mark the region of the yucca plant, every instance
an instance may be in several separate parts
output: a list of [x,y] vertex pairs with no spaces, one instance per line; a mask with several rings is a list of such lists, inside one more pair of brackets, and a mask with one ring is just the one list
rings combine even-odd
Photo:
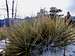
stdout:
[[[36,41],[40,38],[36,37],[38,36],[36,29],[34,29],[35,27],[34,28],[33,23],[26,22],[20,25],[11,27],[8,31],[9,36],[8,40],[9,39],[8,43],[7,44],[6,50],[4,51],[6,51],[5,55],[8,56],[28,56],[35,55],[34,53],[33,55],[34,51],[36,52],[37,51],[36,44],[35,45]],[[12,50],[12,51],[11,52],[11,50]],[[33,50],[33,51],[32,52],[32,50]],[[39,53],[39,52],[38,51],[38,53]]]
[[56,19],[58,18],[54,18],[57,20],[53,20],[49,18],[42,18],[44,19],[39,20],[41,19],[35,19],[34,21],[30,22],[26,22],[22,24],[11,27],[10,28],[8,32],[9,36],[9,42],[7,44],[7,48],[6,46],[5,52],[6,56],[40,56],[42,54],[44,47],[48,47],[52,48],[53,46],[53,48],[58,47],[62,47],[66,46],[70,44],[74,41],[75,37],[74,39],[75,35],[75,32],[73,28],[72,29],[71,25],[67,26],[69,25],[65,24],[63,19],[62,18]]

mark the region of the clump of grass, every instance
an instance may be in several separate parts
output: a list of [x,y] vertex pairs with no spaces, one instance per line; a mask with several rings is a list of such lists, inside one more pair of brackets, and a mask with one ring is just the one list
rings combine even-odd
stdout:
[[25,23],[18,25],[16,25],[12,27],[10,27],[10,29],[8,33],[9,34],[9,38],[7,39],[9,39],[9,43],[7,43],[6,51],[5,55],[6,53],[6,56],[40,56],[40,54],[42,54],[44,46],[45,47],[51,46],[50,47],[50,48],[53,47],[62,47],[66,46],[70,44],[74,41],[75,37],[74,39],[75,35],[75,32],[73,28],[72,29],[71,25],[67,26],[69,25],[65,24],[63,19],[61,17],[60,19],[54,18],[57,20],[53,20],[49,18],[44,18],[40,19],[37,19],[31,22],[27,22],[27,20]]

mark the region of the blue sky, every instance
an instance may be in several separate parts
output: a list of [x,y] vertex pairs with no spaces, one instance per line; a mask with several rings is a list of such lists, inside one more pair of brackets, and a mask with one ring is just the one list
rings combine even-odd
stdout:
[[[63,10],[63,14],[66,14],[67,11],[71,11],[71,14],[74,15],[75,15],[74,11],[75,13],[75,5],[74,7],[75,3],[74,4],[75,0],[18,0],[18,1],[17,5],[17,16],[25,17],[26,16],[31,16],[36,15],[36,14],[39,10],[39,9],[43,8],[47,8],[45,9],[49,11],[50,7],[55,6],[53,7],[61,8]],[[2,17],[6,16],[6,10],[2,10],[0,9],[0,18],[4,18]],[[6,8],[5,7],[5,0],[0,0],[0,8]],[[11,9],[11,4],[12,0],[8,0],[9,5],[10,9]],[[10,11],[10,18],[11,16],[11,10]],[[16,1],[17,1],[17,0],[14,0]],[[15,1],[15,3],[16,3],[16,2]]]
[[70,0],[69,6],[65,9],[71,11],[71,14],[75,16],[75,0]]

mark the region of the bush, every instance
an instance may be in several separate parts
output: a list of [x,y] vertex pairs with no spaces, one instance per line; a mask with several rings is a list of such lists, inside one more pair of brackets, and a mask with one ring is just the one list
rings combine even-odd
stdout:
[[45,47],[51,46],[50,47],[50,48],[53,47],[62,47],[66,46],[70,44],[74,41],[75,33],[74,29],[70,26],[72,25],[67,26],[69,25],[65,24],[63,19],[61,18],[57,19],[58,18],[54,18],[56,19],[55,21],[50,19],[51,18],[45,18],[41,19],[37,19],[32,22],[26,22],[20,25],[18,25],[10,27],[10,28],[8,33],[10,37],[7,39],[9,39],[9,43],[7,43],[6,52],[6,56],[40,56],[42,54],[44,46]]

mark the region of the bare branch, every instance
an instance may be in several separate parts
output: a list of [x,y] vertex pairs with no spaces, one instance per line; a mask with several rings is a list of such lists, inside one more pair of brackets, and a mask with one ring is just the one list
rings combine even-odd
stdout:
[[6,4],[6,8],[7,14],[7,18],[9,18],[9,9],[7,0],[5,0]]
[[14,0],[12,2],[12,19],[14,16]]

